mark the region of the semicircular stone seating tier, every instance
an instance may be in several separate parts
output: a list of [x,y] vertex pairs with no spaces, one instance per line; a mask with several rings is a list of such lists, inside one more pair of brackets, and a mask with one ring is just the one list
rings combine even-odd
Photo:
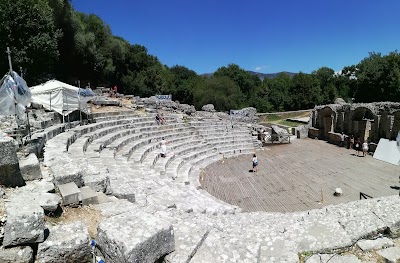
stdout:
[[[98,229],[98,244],[107,262],[134,262],[136,256],[140,262],[151,262],[168,253],[163,262],[299,262],[299,253],[313,251],[327,251],[349,246],[362,237],[378,232],[390,230],[394,232],[400,221],[400,204],[398,196],[366,200],[297,213],[273,213],[263,212],[241,213],[240,209],[215,198],[203,190],[199,182],[203,167],[227,157],[255,152],[250,129],[244,124],[221,121],[202,121],[194,118],[182,123],[173,115],[168,116],[166,125],[157,125],[153,115],[135,115],[131,113],[97,118],[95,123],[77,127],[58,135],[47,142],[44,154],[44,163],[52,170],[55,184],[74,182],[79,186],[89,185],[115,197],[111,203],[104,203],[96,206],[101,212],[103,217]],[[167,157],[160,157],[160,142],[164,138],[168,143]]]

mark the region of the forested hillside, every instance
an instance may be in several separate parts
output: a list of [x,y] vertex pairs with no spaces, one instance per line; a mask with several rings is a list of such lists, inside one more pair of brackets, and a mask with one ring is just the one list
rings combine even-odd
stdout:
[[32,86],[53,78],[75,85],[80,81],[82,87],[90,82],[92,86],[118,86],[121,93],[148,96],[156,94],[172,94],[174,100],[194,105],[198,108],[207,103],[213,103],[218,111],[249,106],[255,107],[261,112],[306,109],[318,104],[332,103],[338,96],[350,102],[353,97],[355,102],[390,101],[400,101],[400,55],[396,50],[387,55],[372,52],[358,64],[345,67],[339,75],[327,67],[318,68],[310,74],[298,73],[293,76],[283,73],[279,74],[273,78],[261,78],[233,64],[221,67],[210,77],[201,76],[186,67],[178,65],[171,67],[162,64],[155,55],[149,54],[146,47],[128,42],[122,38],[112,34],[112,30],[107,24],[94,14],[86,14],[75,11],[69,0],[20,0],[16,1],[0,1],[0,55],[0,74],[6,73],[8,69],[6,47],[11,47],[14,69],[17,70],[21,67],[28,85]]

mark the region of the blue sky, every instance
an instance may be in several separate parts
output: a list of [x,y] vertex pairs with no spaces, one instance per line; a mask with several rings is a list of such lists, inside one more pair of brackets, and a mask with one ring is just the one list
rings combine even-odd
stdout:
[[400,0],[375,1],[371,0],[306,0],[278,1],[206,0],[150,0],[144,1],[122,0],[72,0],[73,5],[77,11],[97,14],[110,26],[114,35],[121,36],[132,44],[139,44],[145,46],[150,54],[157,56],[162,63],[169,66],[180,65],[186,66],[199,74],[213,72],[220,67],[233,63],[238,64],[243,69],[269,73],[284,71],[309,73],[323,66],[327,66],[337,71],[344,67],[358,63],[372,51],[385,54],[400,48]]

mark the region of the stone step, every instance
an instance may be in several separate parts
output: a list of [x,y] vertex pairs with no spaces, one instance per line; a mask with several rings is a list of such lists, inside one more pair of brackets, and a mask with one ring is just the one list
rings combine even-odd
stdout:
[[62,205],[79,204],[80,200],[81,202],[82,200],[81,192],[77,186],[74,182],[72,182],[68,183],[59,185],[58,186],[59,191],[62,198]]
[[81,192],[81,196],[82,200],[81,201],[83,205],[96,204],[98,204],[98,193],[97,193],[89,187],[88,186],[84,186],[79,189]]

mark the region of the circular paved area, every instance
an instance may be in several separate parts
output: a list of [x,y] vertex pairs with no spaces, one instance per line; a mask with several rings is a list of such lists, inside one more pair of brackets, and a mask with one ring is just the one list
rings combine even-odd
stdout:
[[[264,147],[264,151],[256,151],[259,162],[259,171],[256,175],[251,172],[252,166],[251,159],[253,155],[245,155],[216,162],[204,169],[204,178],[202,182],[203,188],[216,197],[228,203],[239,206],[245,211],[292,212],[312,209],[334,204],[343,203],[360,199],[360,192],[376,197],[394,195],[399,194],[398,190],[390,188],[399,185],[400,167],[373,159],[372,156],[360,157],[355,156],[355,151],[335,146],[324,141],[308,139],[294,140],[289,144],[273,145]],[[339,197],[333,196],[336,187],[343,189],[343,195]]]

